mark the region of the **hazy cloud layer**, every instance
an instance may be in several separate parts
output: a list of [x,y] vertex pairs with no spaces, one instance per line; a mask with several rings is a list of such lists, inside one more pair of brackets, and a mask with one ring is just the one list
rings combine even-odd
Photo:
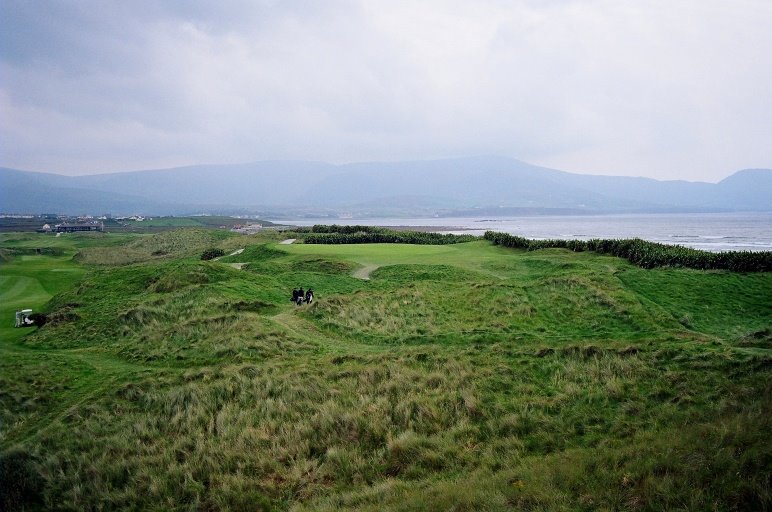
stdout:
[[772,2],[765,0],[430,1],[230,1],[32,2],[4,0],[0,5],[0,165],[73,174],[214,162],[220,163],[275,159],[307,159],[333,161],[417,159],[496,153],[570,171],[715,181],[743,167],[772,167]]

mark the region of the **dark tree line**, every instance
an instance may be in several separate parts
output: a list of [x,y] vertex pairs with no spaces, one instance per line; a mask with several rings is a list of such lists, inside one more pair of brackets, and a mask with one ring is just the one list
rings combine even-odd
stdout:
[[368,226],[339,226],[335,225],[327,226],[316,225],[312,227],[310,233],[303,238],[305,244],[355,244],[378,243],[393,243],[431,245],[441,245],[468,242],[479,239],[472,235],[464,235],[442,234],[429,232],[409,231],[396,231],[378,227]]
[[344,234],[384,232],[391,231],[386,228],[376,226],[354,225],[341,225],[334,224],[330,225],[314,225],[310,227],[296,227],[292,229],[292,232],[301,234],[314,233],[340,233]]

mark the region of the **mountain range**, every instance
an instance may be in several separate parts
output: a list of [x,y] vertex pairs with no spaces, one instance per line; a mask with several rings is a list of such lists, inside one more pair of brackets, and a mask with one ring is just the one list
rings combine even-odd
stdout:
[[615,176],[584,175],[540,167],[510,158],[484,156],[441,160],[355,163],[339,165],[305,161],[266,161],[235,165],[207,165],[80,176],[70,176],[0,168],[0,213],[121,214],[180,215],[196,213],[253,213],[280,216],[298,216],[352,214],[357,216],[418,215],[464,215],[572,213],[772,211],[772,169],[748,169],[739,171],[717,183],[671,181]]

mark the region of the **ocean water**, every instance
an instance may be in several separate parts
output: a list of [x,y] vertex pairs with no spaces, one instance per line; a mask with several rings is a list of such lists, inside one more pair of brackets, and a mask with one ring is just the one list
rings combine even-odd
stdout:
[[635,214],[576,216],[545,216],[466,218],[379,218],[357,219],[308,219],[280,223],[307,226],[315,224],[372,225],[389,226],[417,226],[433,228],[436,232],[482,234],[488,229],[536,239],[578,239],[605,238],[609,239],[638,238],[661,243],[680,245],[710,251],[727,251],[731,250],[762,251],[772,250],[772,212],[754,213],[669,214]]

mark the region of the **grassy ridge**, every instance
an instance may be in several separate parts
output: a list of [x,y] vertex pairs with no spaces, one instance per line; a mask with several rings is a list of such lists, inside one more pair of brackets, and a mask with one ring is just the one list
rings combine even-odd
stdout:
[[[3,462],[31,483],[13,496],[19,502],[53,509],[364,510],[561,510],[762,509],[771,507],[769,461],[772,275],[673,269],[645,270],[614,257],[555,249],[519,253],[482,241],[450,245],[277,245],[259,237],[219,237],[188,231],[130,239],[62,237],[63,256],[13,254],[0,267],[0,279],[31,279],[23,286],[2,287],[10,313],[24,300],[36,307],[44,303],[52,321],[39,331],[3,328],[0,356],[1,389]],[[316,304],[299,308],[288,303],[291,289],[312,286],[317,292]],[[215,262],[199,261],[200,251],[211,246],[238,253]],[[0,240],[0,247],[36,246],[36,238]],[[354,277],[361,268],[371,269],[368,281]]]

